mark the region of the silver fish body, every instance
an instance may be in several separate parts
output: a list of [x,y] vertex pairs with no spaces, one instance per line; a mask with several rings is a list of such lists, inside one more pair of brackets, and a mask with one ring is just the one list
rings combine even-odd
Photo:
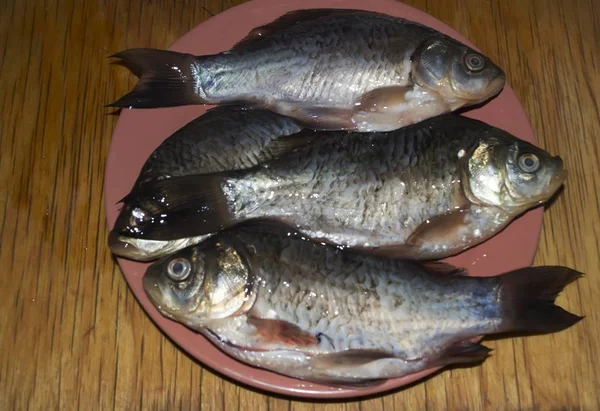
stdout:
[[403,376],[434,367],[455,363],[480,362],[487,356],[488,350],[471,340],[479,336],[510,331],[550,332],[569,327],[581,318],[549,303],[564,286],[578,277],[579,273],[562,267],[529,268],[501,276],[488,278],[465,277],[463,270],[441,264],[424,265],[415,262],[375,257],[313,243],[278,231],[240,229],[221,234],[204,243],[160,260],[149,267],[144,278],[144,289],[153,303],[164,315],[202,333],[225,352],[246,363],[297,378],[330,383],[355,383]]
[[225,52],[210,56],[196,56],[150,49],[128,49],[115,55],[129,63],[142,74],[140,81],[134,90],[113,104],[118,107],[159,107],[188,104],[219,104],[238,103],[265,108],[296,119],[315,129],[338,129],[364,131],[390,131],[441,114],[485,101],[498,93],[504,85],[506,75],[489,58],[459,42],[430,28],[407,20],[367,11],[324,9],[292,12],[269,24],[255,29],[239,44]]
[[149,184],[132,194],[139,203],[148,203],[157,196],[167,204],[168,211],[140,226],[139,238],[162,240],[193,237],[213,233],[246,221],[275,220],[314,240],[399,257],[417,259],[437,259],[462,251],[491,237],[524,211],[550,198],[564,181],[566,174],[560,159],[503,131],[478,121],[455,115],[447,115],[428,120],[416,125],[386,133],[318,132],[311,144],[246,170],[201,176],[192,176]]

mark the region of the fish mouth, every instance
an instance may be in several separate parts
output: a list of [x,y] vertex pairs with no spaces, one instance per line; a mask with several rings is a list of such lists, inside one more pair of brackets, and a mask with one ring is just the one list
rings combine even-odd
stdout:
[[160,284],[155,273],[154,274],[153,266],[150,266],[143,277],[142,282],[143,288],[148,297],[153,305],[163,314],[169,316],[168,313],[164,313],[161,307],[161,303],[163,294]]
[[504,87],[506,82],[506,78],[505,74],[500,74],[500,75],[493,79],[487,87],[485,100],[494,96],[500,93]]
[[490,81],[484,92],[475,94],[465,94],[464,96],[460,96],[460,98],[467,103],[465,104],[471,106],[477,104],[482,103],[494,97],[500,93],[504,87],[506,82],[505,74],[501,74]]
[[547,190],[536,199],[535,198],[527,202],[518,204],[518,206],[524,206],[526,210],[533,205],[538,204],[536,205],[544,204],[550,201],[559,191],[568,176],[568,171],[562,167],[562,160],[559,158],[556,159],[560,162],[559,165],[560,169],[550,178],[547,186]]
[[189,238],[183,238],[178,240],[170,241],[150,240],[134,238],[121,235],[118,231],[113,230],[108,237],[109,246],[112,252],[119,257],[141,262],[146,262],[158,259],[170,253],[175,252],[189,245],[194,245],[202,239],[210,237],[209,235]]
[[120,235],[119,232],[113,230],[109,233],[108,240],[108,245],[112,253],[119,257],[137,260],[144,257],[143,253],[135,246],[129,242],[128,242],[126,238]]
[[178,295],[173,290],[174,285],[165,278],[164,266],[160,261],[149,266],[142,278],[142,288],[153,306],[165,317],[171,320],[186,324],[189,319],[189,314],[193,315],[198,307],[199,302],[189,307],[189,303],[182,301]]
[[561,165],[561,169],[556,175],[552,177],[550,185],[551,187],[551,192],[553,196],[556,193],[566,180],[568,176],[568,171],[564,168],[562,168],[562,163]]
[[169,290],[169,286],[164,281],[163,264],[158,262],[148,266],[142,280],[142,286],[148,298],[155,308],[163,315],[171,319],[175,319],[173,315],[166,307],[172,294]]

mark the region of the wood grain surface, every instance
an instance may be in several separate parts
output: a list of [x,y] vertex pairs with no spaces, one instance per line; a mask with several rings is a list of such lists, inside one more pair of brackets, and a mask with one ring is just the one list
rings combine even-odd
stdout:
[[496,353],[480,367],[449,369],[409,388],[363,401],[316,403],[269,396],[225,380],[188,357],[159,332],[135,300],[105,244],[107,233],[103,197],[103,175],[110,139],[117,117],[102,107],[127,91],[136,82],[134,75],[108,64],[107,55],[129,47],[164,48],[207,18],[237,3],[223,0],[1,0],[0,5],[0,387],[0,408],[8,410],[33,409],[157,409],[254,410],[531,409],[600,409],[600,165],[600,8],[595,0],[414,0],[405,2],[427,12],[461,32],[505,68],[509,80],[525,108],[542,147],[563,157],[570,172],[564,192],[546,211],[542,238],[535,264],[563,264],[588,274],[559,298],[559,305],[587,317],[571,329],[553,335],[486,341]]

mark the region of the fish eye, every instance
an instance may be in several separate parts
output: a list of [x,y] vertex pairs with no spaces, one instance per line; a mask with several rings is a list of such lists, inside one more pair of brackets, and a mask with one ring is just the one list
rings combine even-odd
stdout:
[[485,61],[483,57],[481,55],[473,53],[468,53],[465,57],[464,61],[466,66],[469,71],[474,72],[480,72],[485,66]]
[[134,227],[143,222],[146,220],[146,213],[140,208],[137,207],[132,210],[131,215],[129,219],[129,225],[133,227]]
[[186,259],[182,258],[177,258],[170,261],[167,267],[167,274],[171,280],[179,282],[183,281],[187,279],[191,271],[191,266],[190,262]]
[[519,156],[518,161],[518,165],[520,169],[524,172],[529,173],[534,173],[538,171],[540,167],[540,163],[539,158],[535,155],[530,153],[526,153]]

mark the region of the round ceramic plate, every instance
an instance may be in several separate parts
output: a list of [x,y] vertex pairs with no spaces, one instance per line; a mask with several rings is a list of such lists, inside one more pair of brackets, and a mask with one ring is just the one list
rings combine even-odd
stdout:
[[[400,387],[420,379],[434,371],[428,371],[398,379],[393,379],[380,386],[363,389],[343,389],[304,382],[245,365],[224,354],[202,336],[160,315],[145,295],[141,281],[147,265],[119,259],[118,263],[137,299],[155,322],[172,340],[203,364],[233,379],[257,388],[286,395],[319,398],[347,398],[377,393]],[[441,22],[422,12],[393,0],[373,0],[367,3],[361,0],[255,0],[227,10],[196,27],[175,43],[170,50],[201,55],[217,53],[228,49],[247,34],[253,28],[267,23],[292,10],[312,8],[350,8],[370,10],[416,21],[436,29],[472,46],[466,39]],[[182,126],[205,112],[209,106],[188,106],[184,107],[157,109],[126,109],[122,111],[112,138],[105,176],[105,194],[108,224],[112,228],[120,207],[118,203],[131,189],[146,159],[161,142]],[[494,238],[446,261],[469,269],[471,275],[482,276],[494,275],[531,264],[536,251],[542,224],[542,208],[527,213]],[[507,85],[499,96],[481,108],[465,113],[469,116],[503,129],[525,140],[535,143],[534,136],[525,114],[512,89]]]

